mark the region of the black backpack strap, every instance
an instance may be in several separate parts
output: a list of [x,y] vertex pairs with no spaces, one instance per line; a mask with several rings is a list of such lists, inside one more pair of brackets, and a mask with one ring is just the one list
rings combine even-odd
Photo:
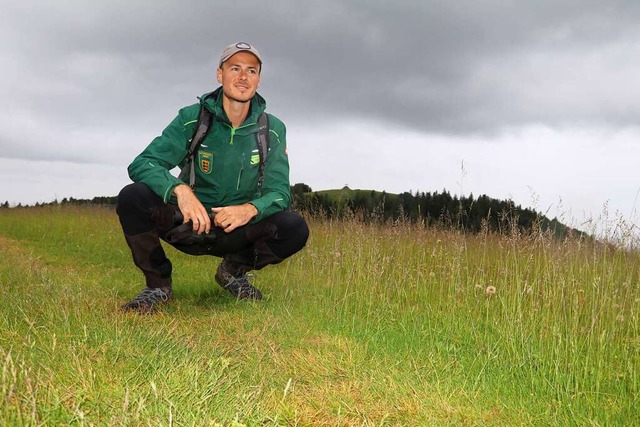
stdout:
[[186,158],[186,162],[181,171],[179,176],[181,179],[185,177],[188,169],[189,173],[189,185],[193,190],[195,187],[195,168],[193,164],[195,156],[198,150],[209,130],[214,118],[214,114],[201,103],[196,127],[196,131],[190,142],[190,144]]
[[263,112],[258,119],[258,131],[256,135],[257,143],[258,150],[260,159],[259,165],[258,186],[258,191],[260,192],[262,188],[262,184],[264,177],[264,164],[266,160],[269,148],[269,122],[267,114]]

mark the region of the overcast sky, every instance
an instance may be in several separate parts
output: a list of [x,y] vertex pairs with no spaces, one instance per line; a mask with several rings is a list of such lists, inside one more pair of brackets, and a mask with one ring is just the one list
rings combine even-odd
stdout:
[[305,182],[315,190],[348,187],[394,192],[447,190],[452,193],[508,199],[581,228],[606,215],[611,222],[619,218],[637,224],[640,207],[640,84],[640,2],[608,0],[470,0],[464,1],[284,0],[228,2],[207,0],[0,1],[0,95],[3,101],[0,128],[0,202],[31,204],[69,197],[115,196],[128,181],[126,166],[173,118],[180,107],[196,102],[196,97],[216,88],[215,69],[222,47],[239,40],[254,43],[265,60],[260,91],[267,101],[268,110],[286,122],[292,183]]

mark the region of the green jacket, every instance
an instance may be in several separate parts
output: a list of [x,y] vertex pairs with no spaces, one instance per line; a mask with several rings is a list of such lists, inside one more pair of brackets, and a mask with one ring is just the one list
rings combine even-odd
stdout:
[[[257,191],[259,157],[256,139],[258,117],[265,109],[267,102],[257,93],[251,101],[251,108],[245,121],[237,128],[233,128],[222,106],[222,88],[211,93],[203,95],[200,102],[213,112],[215,119],[194,160],[196,171],[195,194],[209,212],[210,208],[243,204],[249,202],[257,208],[258,214],[253,221],[258,221],[279,211],[287,209],[290,203],[289,165],[286,150],[286,132],[284,124],[273,115],[269,115],[269,151],[264,164],[264,178],[261,194]],[[167,203],[176,201],[173,190],[179,184],[188,183],[188,173],[184,182],[169,172],[178,166],[184,166],[190,140],[194,135],[200,107],[198,103],[181,109],[176,117],[128,167],[129,176],[135,182],[144,183]]]

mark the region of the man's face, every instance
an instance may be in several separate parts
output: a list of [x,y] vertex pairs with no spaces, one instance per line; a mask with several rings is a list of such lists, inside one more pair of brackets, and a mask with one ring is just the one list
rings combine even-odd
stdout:
[[217,69],[217,81],[222,84],[224,95],[231,100],[239,102],[248,102],[256,93],[260,80],[260,63],[256,57],[252,54],[247,52],[238,52],[222,64],[222,67]]

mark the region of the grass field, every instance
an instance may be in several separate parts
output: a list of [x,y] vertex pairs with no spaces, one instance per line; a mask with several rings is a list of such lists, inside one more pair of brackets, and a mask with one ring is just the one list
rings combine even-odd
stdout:
[[153,317],[119,312],[119,307],[142,288],[142,275],[134,268],[113,209],[63,206],[58,207],[0,209],[0,425],[167,425],[180,426],[359,425],[363,426],[530,425],[626,426],[639,424],[640,386],[640,254],[582,241],[555,241],[547,236],[469,234],[402,224],[385,228],[353,222],[310,221],[312,235],[304,251],[281,264],[259,271],[254,279],[267,298],[260,302],[237,302],[212,281],[217,259],[187,256],[168,248],[174,266],[174,300]]

